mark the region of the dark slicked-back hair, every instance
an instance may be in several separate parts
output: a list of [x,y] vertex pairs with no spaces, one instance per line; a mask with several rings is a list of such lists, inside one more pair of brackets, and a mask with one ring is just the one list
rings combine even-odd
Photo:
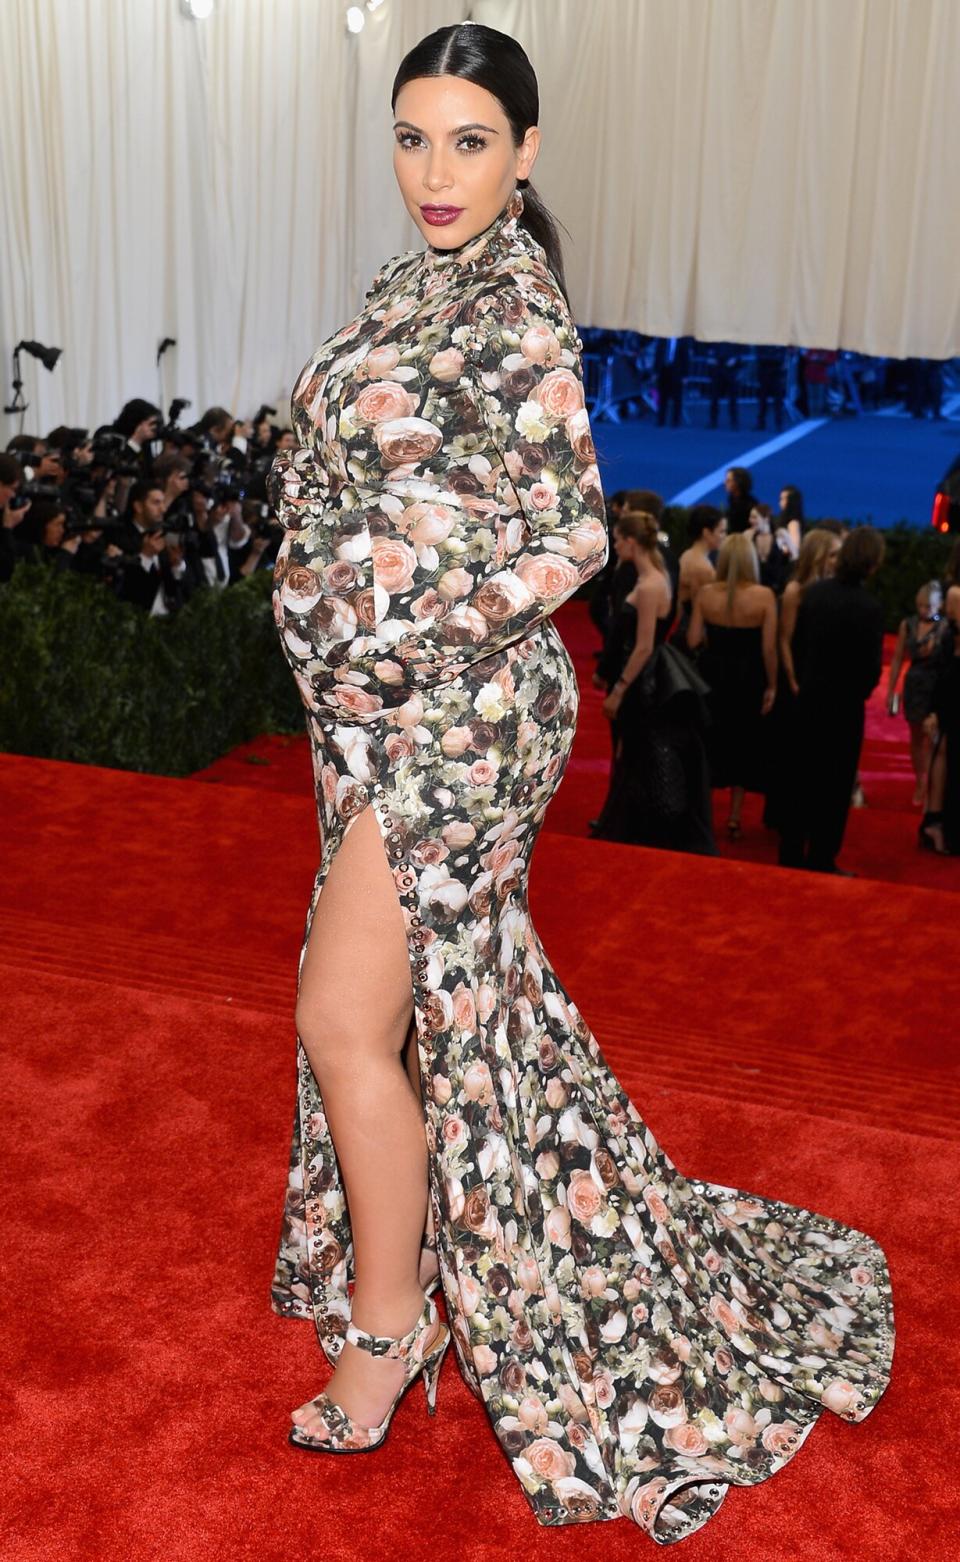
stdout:
[[[394,110],[399,92],[410,80],[448,75],[467,80],[487,90],[499,103],[510,124],[515,146],[520,147],[527,129],[539,123],[539,93],[536,75],[525,51],[513,37],[481,24],[463,23],[439,28],[420,41],[402,60],[392,87],[391,106]],[[523,194],[524,206],[519,222],[543,248],[550,269],[569,305],[563,266],[562,250],[556,223],[529,181],[521,180],[517,183]]]

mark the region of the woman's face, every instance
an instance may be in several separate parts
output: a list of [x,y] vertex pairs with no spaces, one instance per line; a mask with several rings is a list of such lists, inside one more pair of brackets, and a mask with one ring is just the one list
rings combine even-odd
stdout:
[[44,524],[43,544],[48,547],[59,547],[63,540],[65,529],[66,517],[62,512],[52,517]]
[[823,571],[824,578],[829,578],[835,575],[837,562],[841,549],[841,542],[839,538],[833,538],[829,549],[825,557]]
[[[451,75],[411,79],[400,91],[396,102],[394,168],[405,206],[424,239],[436,249],[456,249],[489,226],[505,207],[519,179],[528,179],[539,148],[540,132],[530,126],[520,147],[515,147],[509,122],[498,100],[484,88]],[[436,221],[441,214],[451,220]]]

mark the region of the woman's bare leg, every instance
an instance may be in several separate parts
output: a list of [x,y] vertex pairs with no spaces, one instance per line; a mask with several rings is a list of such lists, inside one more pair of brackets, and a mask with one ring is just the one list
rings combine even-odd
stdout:
[[[402,1336],[417,1322],[424,1302],[418,1272],[427,1201],[426,1148],[422,1109],[402,1060],[414,1005],[404,920],[374,812],[370,806],[350,824],[321,891],[302,968],[297,1009],[297,1029],[318,1082],[347,1197],[354,1248],[356,1283],[350,1311],[357,1326],[377,1335]],[[371,1355],[347,1344],[326,1391],[360,1426],[379,1424],[404,1376],[404,1363]],[[317,1413],[302,1406],[292,1417],[309,1434],[323,1436]]]
[[[416,1027],[413,1020],[408,1034],[404,1056],[404,1061],[411,1084],[417,1096],[418,1100],[422,1102],[422,1088]],[[439,1273],[439,1264],[434,1250],[423,1247],[421,1251],[419,1266],[419,1279],[421,1286],[425,1288]],[[426,1210],[425,1235],[431,1242],[435,1239],[435,1232],[432,1206],[428,1197]]]
[[944,806],[946,790],[946,739],[941,737],[932,756],[929,769],[928,788],[928,809],[933,812],[941,812]]
[[922,804],[925,795],[930,756],[930,742],[922,722],[909,722],[911,759],[915,777],[915,787],[913,801],[915,806]]
[[729,824],[735,828],[740,827],[742,810],[745,792],[743,786],[731,786],[730,801],[730,813]]

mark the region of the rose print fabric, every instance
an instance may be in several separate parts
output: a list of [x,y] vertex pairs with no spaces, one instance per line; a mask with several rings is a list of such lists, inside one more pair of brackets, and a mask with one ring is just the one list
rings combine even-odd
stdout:
[[[373,806],[406,923],[441,1274],[458,1362],[542,1525],[629,1517],[664,1545],[703,1526],[731,1487],[764,1481],[794,1456],[824,1408],[852,1422],[867,1417],[888,1384],[895,1335],[886,1256],[870,1236],[810,1211],[680,1174],[625,1095],[549,962],[530,919],[526,884],[533,845],[569,756],[579,703],[573,668],[548,615],[606,560],[602,499],[583,396],[576,331],[541,251],[510,208],[462,250],[410,252],[387,262],[356,319],[325,343],[299,376],[292,407],[301,447],[277,463],[274,495],[285,534],[276,568],[275,613],[284,648],[303,696],[314,764],[323,847],[302,949],[329,869],[354,818]],[[313,1318],[324,1353],[335,1362],[349,1318],[352,1251],[348,1211],[320,1094],[300,1044],[298,1098],[286,1206],[272,1297],[278,1313]]]

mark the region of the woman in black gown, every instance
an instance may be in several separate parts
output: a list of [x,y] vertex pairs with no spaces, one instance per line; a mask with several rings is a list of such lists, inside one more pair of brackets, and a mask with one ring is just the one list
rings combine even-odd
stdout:
[[614,527],[614,546],[620,560],[636,565],[637,583],[618,608],[600,668],[609,686],[603,710],[613,724],[614,758],[608,795],[593,833],[600,838],[715,856],[704,732],[706,687],[687,658],[666,643],[673,620],[671,583],[658,547],[658,524],[653,516],[642,512],[625,512]]
[[944,633],[941,637],[936,658],[937,677],[932,697],[932,709],[924,724],[926,732],[933,743],[930,771],[928,807],[919,831],[920,846],[943,854],[960,855],[960,586],[954,585],[948,592]]
[[745,791],[765,792],[768,778],[768,747],[764,721],[775,703],[777,671],[776,644],[777,613],[774,592],[759,583],[759,569],[753,544],[745,533],[728,536],[719,553],[716,582],[702,588],[695,603],[687,641],[692,650],[705,643],[700,668],[710,687],[710,762],[712,787],[731,789],[731,811],[726,831],[732,840],[742,836],[741,813]]

